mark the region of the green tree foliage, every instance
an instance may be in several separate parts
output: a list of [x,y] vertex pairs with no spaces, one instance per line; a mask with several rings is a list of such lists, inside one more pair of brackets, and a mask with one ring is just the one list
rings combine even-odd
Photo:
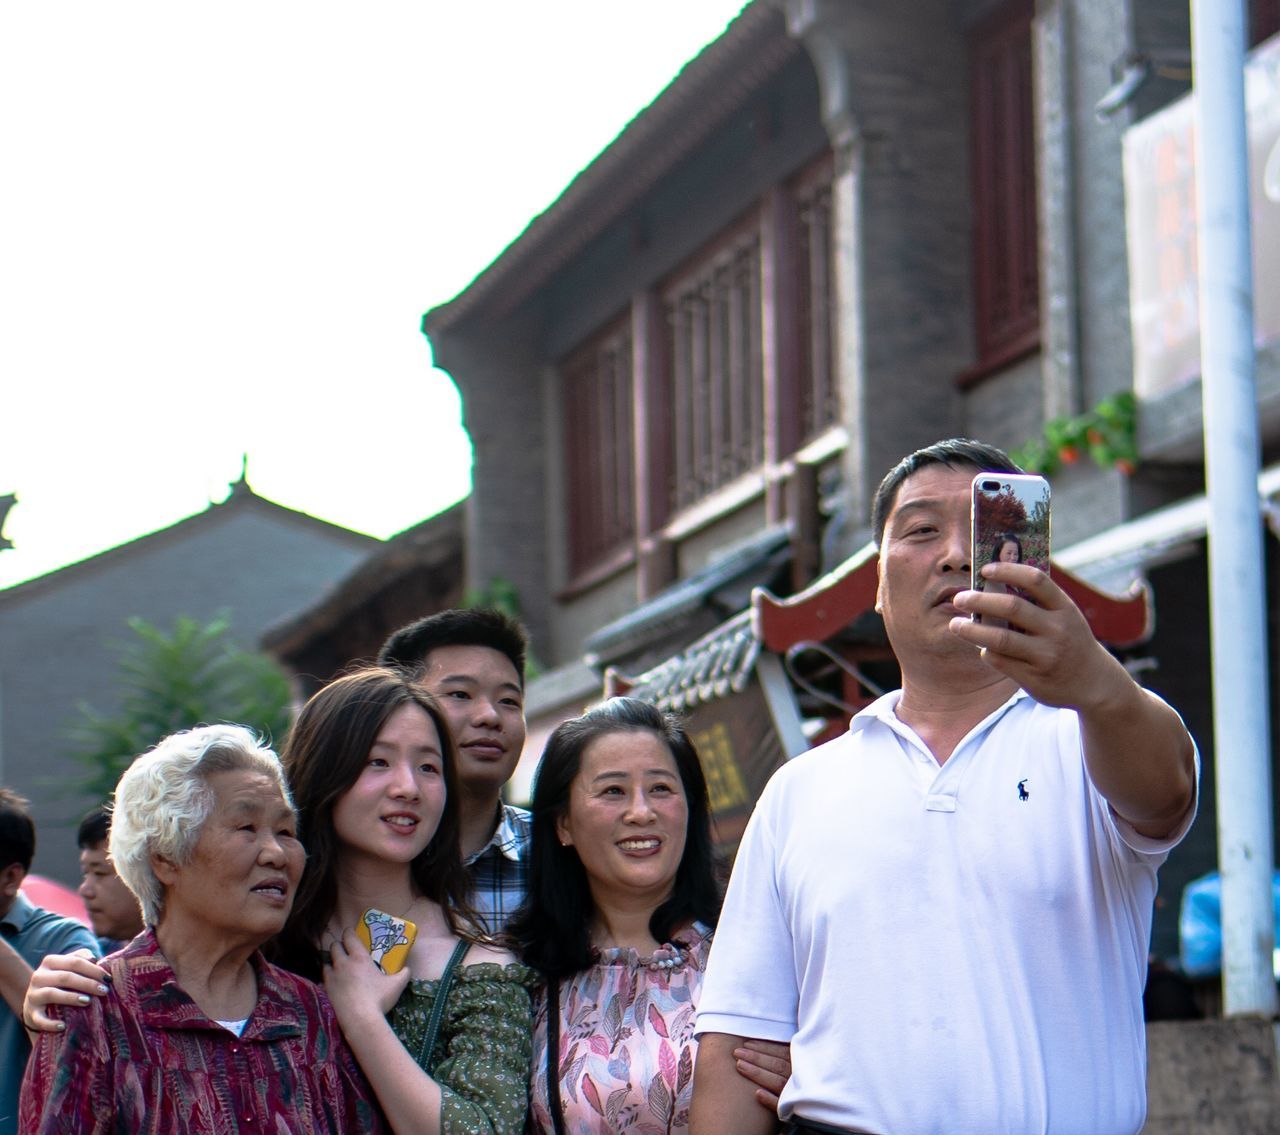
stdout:
[[132,760],[172,732],[202,724],[229,722],[245,725],[271,741],[282,742],[291,722],[291,694],[288,679],[267,656],[241,649],[228,639],[230,620],[223,614],[207,623],[180,616],[168,633],[137,616],[127,621],[133,637],[119,646],[118,681],[121,708],[107,715],[82,702],[77,707],[79,719],[70,730],[73,754],[86,767],[86,775],[75,787],[106,799]]

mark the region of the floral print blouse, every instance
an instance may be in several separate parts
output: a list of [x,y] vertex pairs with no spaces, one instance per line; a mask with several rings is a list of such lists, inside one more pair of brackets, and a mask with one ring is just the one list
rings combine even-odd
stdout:
[[532,970],[522,965],[486,962],[458,968],[449,991],[439,1032],[432,1054],[422,1053],[439,980],[412,980],[388,1017],[394,1032],[421,1066],[429,1066],[442,1091],[441,1135],[519,1135],[524,1131],[528,1100],[531,1016],[530,991],[536,980]]
[[[696,1041],[693,1034],[696,1008],[712,934],[702,923],[693,923],[648,958],[631,949],[605,949],[593,966],[560,983],[559,1083],[565,1135],[684,1135],[688,1129]],[[553,1132],[547,1089],[547,1020],[545,991],[537,997],[533,1035],[532,1130],[543,1135]]]

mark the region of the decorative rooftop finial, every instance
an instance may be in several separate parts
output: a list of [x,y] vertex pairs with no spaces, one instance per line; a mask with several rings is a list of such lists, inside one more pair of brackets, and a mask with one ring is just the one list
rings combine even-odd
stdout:
[[230,494],[228,499],[238,496],[244,493],[253,493],[247,479],[248,456],[247,452],[243,452],[242,458],[240,474],[237,480],[229,485]]
[[14,543],[3,535],[3,529],[9,511],[18,501],[16,494],[10,493],[0,496],[0,551],[12,548]]

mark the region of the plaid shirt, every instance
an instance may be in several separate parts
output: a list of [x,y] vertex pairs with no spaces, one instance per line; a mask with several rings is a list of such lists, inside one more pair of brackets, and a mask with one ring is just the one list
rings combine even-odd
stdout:
[[481,850],[465,861],[471,881],[470,901],[490,934],[501,934],[505,929],[509,918],[524,901],[527,890],[529,847],[532,829],[532,819],[529,811],[502,803],[498,824],[490,840]]

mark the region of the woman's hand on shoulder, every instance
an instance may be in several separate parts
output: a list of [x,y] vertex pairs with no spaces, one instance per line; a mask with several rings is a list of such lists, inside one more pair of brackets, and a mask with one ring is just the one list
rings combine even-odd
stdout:
[[82,1007],[89,1004],[91,996],[104,996],[108,991],[105,981],[109,980],[106,971],[96,963],[88,950],[79,950],[68,955],[48,954],[33,972],[23,1003],[23,1022],[29,1030],[40,1032],[65,1031],[65,1025],[48,1011],[55,1006]]
[[324,986],[345,1031],[375,1017],[385,1017],[396,1004],[412,976],[407,966],[394,974],[385,974],[374,961],[370,953],[353,930],[346,930],[341,941],[334,943],[330,953],[330,962],[324,966]]

